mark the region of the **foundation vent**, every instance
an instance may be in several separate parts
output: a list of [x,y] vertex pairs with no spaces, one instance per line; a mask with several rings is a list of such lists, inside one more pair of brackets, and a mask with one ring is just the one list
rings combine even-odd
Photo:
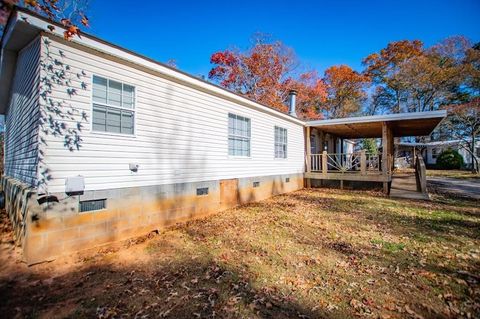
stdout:
[[208,187],[204,187],[206,188],[197,188],[196,192],[197,196],[199,196],[208,195],[208,191],[209,191]]
[[106,199],[100,199],[98,200],[92,200],[84,201],[80,201],[80,212],[86,212],[104,209],[106,208]]
[[254,189],[255,187],[259,187],[260,186],[260,182],[258,181],[254,182],[253,181],[253,185]]
[[290,182],[290,178],[288,176],[285,180],[286,183],[289,183]]

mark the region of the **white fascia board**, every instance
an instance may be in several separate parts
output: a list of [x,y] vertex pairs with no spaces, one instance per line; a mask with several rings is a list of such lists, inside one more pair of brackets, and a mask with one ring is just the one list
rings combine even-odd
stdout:
[[403,120],[426,119],[431,118],[445,118],[447,114],[446,110],[437,110],[439,111],[417,112],[403,113],[383,115],[364,116],[358,117],[342,118],[326,120],[307,121],[305,126],[323,126],[343,124],[369,123],[372,122],[396,121]]
[[[305,122],[301,120],[280,112],[228,91],[213,84],[202,81],[192,76],[166,67],[156,62],[151,61],[147,58],[129,52],[113,45],[101,42],[86,34],[81,34],[81,37],[76,37],[70,40],[80,44],[108,54],[134,63],[142,66],[154,70],[167,76],[189,84],[223,97],[229,100],[240,103],[247,106],[295,123],[304,126]],[[51,23],[40,18],[29,14],[25,12],[19,11],[18,14],[21,19],[25,19],[30,24],[42,30],[47,33],[50,33],[63,38],[63,32],[66,30],[56,25],[54,31],[47,29]]]
[[404,142],[400,143],[395,143],[395,145],[400,146],[414,147],[415,146],[427,146],[427,144],[425,143],[413,143]]
[[463,142],[462,140],[449,140],[445,141],[440,141],[421,143],[417,143],[411,142],[413,143],[405,142],[397,143],[394,145],[407,146],[426,146],[424,147],[431,146],[437,146],[448,145],[459,144]]

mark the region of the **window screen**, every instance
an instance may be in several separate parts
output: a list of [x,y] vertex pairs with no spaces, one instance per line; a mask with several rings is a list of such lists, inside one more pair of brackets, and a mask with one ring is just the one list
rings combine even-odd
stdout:
[[92,119],[94,131],[115,133],[128,134],[134,134],[134,117],[135,95],[135,87],[119,82],[96,76],[93,76],[93,110]]
[[274,131],[275,129],[275,158],[287,158],[287,129],[276,126],[275,125]]
[[233,114],[229,114],[228,133],[228,154],[232,156],[242,156],[249,157],[250,155],[251,126],[251,123],[249,118],[244,117]]

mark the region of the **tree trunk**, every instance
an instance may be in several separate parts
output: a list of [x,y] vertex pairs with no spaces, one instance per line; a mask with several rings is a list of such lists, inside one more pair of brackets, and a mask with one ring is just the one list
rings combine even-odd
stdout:
[[475,133],[472,134],[471,152],[471,157],[472,173],[476,173],[479,171],[478,162],[475,156],[475,143],[476,145],[475,137]]

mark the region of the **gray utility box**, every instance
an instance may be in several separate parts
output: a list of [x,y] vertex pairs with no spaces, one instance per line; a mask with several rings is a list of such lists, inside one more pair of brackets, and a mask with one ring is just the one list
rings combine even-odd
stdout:
[[85,184],[84,177],[82,176],[77,176],[73,177],[70,177],[66,178],[65,185],[65,193],[69,195],[80,195],[84,193],[85,188]]

